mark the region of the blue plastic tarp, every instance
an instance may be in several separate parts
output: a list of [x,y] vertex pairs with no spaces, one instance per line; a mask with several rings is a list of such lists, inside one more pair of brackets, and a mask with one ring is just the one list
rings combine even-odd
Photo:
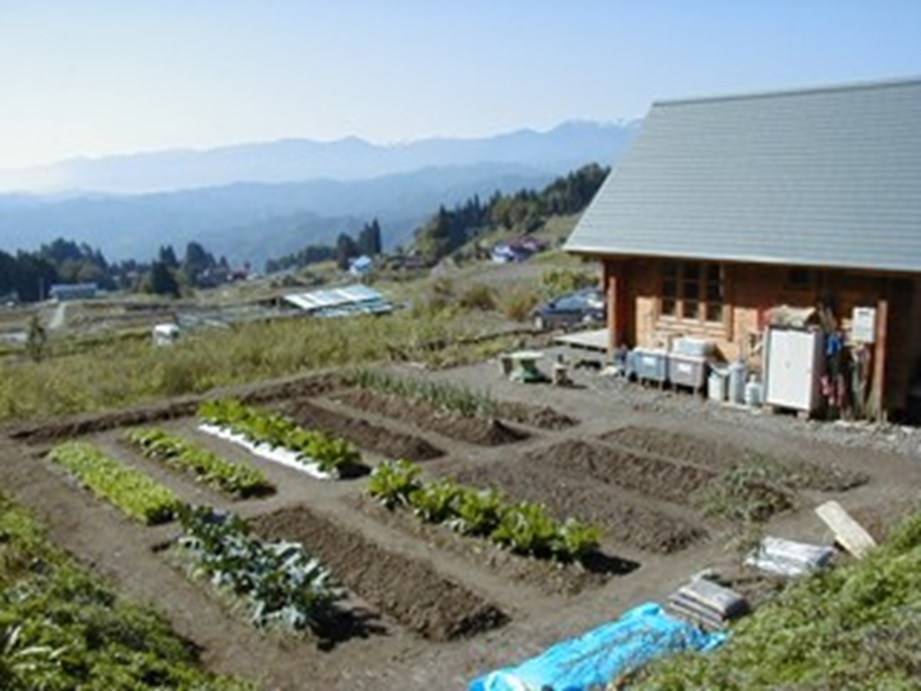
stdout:
[[685,650],[708,651],[722,643],[727,633],[707,633],[688,623],[668,616],[657,603],[646,603],[629,611],[616,621],[599,627],[579,637],[557,643],[540,655],[517,666],[492,672],[471,682],[467,691],[584,691],[595,686],[602,688],[617,676],[637,669],[653,658]]

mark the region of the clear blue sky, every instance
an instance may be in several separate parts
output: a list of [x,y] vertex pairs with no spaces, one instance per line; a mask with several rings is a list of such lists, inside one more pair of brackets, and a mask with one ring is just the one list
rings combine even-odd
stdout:
[[544,130],[568,119],[618,120],[643,116],[652,100],[921,75],[921,0],[454,0],[33,0],[0,0],[0,168],[17,168],[64,158],[297,137],[327,140],[355,135],[380,143],[434,136],[480,136],[526,127]]

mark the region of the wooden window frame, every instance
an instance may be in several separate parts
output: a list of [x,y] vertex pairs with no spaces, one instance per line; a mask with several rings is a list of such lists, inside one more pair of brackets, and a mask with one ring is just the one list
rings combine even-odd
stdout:
[[692,326],[698,328],[725,328],[729,311],[726,296],[726,270],[724,264],[713,262],[687,261],[663,262],[660,272],[660,286],[658,318],[664,322]]

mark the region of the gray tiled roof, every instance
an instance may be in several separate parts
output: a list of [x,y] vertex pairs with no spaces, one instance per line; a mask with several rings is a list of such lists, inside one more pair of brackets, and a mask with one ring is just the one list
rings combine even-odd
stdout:
[[658,256],[921,272],[921,78],[794,91],[654,103],[639,135],[607,179],[566,243],[567,251]]

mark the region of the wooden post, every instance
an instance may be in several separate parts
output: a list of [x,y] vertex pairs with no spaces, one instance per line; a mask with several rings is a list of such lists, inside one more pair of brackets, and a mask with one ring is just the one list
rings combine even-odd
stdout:
[[878,300],[876,314],[876,327],[874,351],[872,404],[877,421],[885,422],[887,418],[886,381],[886,365],[888,318],[888,300],[885,296]]
[[602,263],[602,290],[605,294],[606,303],[608,307],[607,311],[606,324],[608,332],[607,346],[608,354],[611,355],[615,350],[617,346],[616,339],[616,330],[617,326],[616,315],[616,278],[613,273],[613,266],[610,260],[605,259]]
[[603,279],[608,309],[607,316],[608,338],[608,349],[610,354],[626,341],[628,332],[629,306],[626,267],[624,262],[607,260],[603,265]]

